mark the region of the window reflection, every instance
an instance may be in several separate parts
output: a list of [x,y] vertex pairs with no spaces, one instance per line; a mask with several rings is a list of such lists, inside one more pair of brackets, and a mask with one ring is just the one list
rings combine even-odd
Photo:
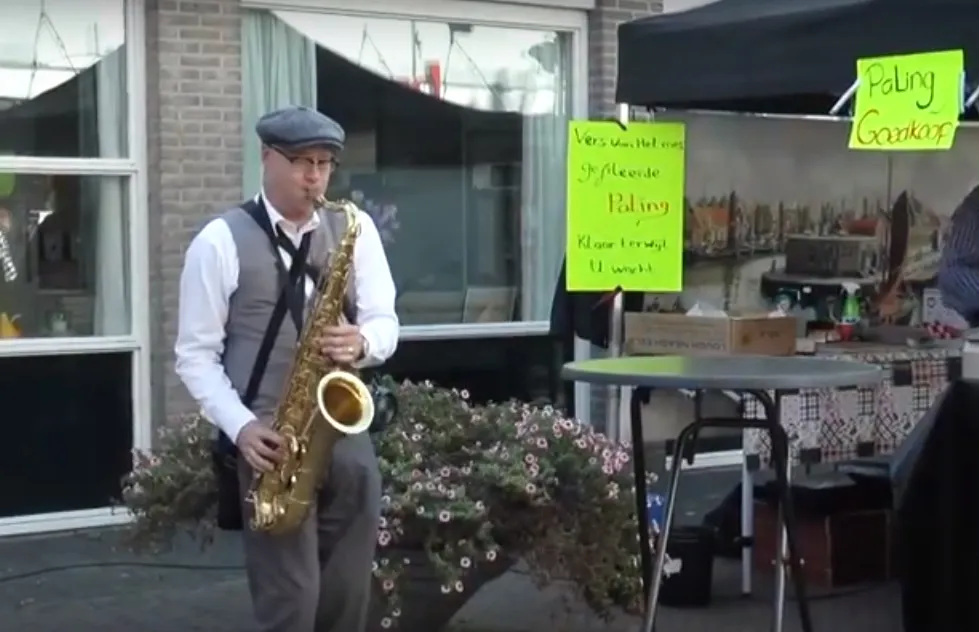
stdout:
[[70,157],[120,157],[126,154],[126,96],[124,50],[125,34],[123,0],[19,0],[3,3],[0,25],[0,154]]
[[570,34],[551,31],[454,23],[282,12],[245,11],[243,37],[244,183],[249,192],[260,186],[259,147],[252,129],[260,114],[289,103],[316,107],[341,123],[348,133],[340,168],[331,179],[330,197],[351,197],[374,218],[384,241],[399,293],[397,309],[405,325],[481,324],[517,320],[546,320],[564,246],[565,144],[570,97]]
[[314,15],[291,12],[275,12],[281,19],[307,37],[357,65],[389,80],[395,81],[458,105],[481,110],[517,112],[525,114],[562,113],[564,108],[560,73],[556,72],[562,61],[558,34],[551,31],[494,27],[457,22],[444,23],[333,15]]
[[130,334],[129,287],[127,248],[128,224],[126,179],[111,177],[2,173],[0,179],[0,344],[7,339],[42,337],[108,336]]

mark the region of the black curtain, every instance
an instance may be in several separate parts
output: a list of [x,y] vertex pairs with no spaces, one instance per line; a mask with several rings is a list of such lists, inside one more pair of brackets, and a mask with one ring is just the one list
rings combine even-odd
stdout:
[[957,379],[936,402],[895,456],[892,464],[896,509],[895,531],[902,591],[904,632],[973,632],[979,629],[979,609],[974,606],[979,591],[979,473],[976,466],[979,447],[979,427],[975,411],[979,410],[979,383]]

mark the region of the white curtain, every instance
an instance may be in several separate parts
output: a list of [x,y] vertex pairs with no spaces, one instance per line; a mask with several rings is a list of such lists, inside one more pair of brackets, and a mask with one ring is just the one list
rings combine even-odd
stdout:
[[[568,64],[564,63],[565,56],[560,56],[560,61],[553,66],[553,87],[546,90],[553,93],[553,111],[545,114],[530,114],[525,116],[523,124],[521,246],[521,319],[527,321],[549,320],[553,293],[565,248],[566,151],[568,122],[570,118],[570,87],[568,79]],[[529,75],[527,92],[537,93],[537,80]],[[536,94],[529,94],[527,100],[528,104],[541,101]],[[564,43],[560,38],[555,44]]]
[[244,10],[242,23],[243,143],[243,190],[246,196],[257,192],[261,185],[260,144],[255,132],[255,126],[262,114],[287,105],[316,107],[316,46],[314,42],[291,28],[270,12],[257,10]]
[[[127,203],[123,178],[99,178],[95,244],[96,252],[94,323],[94,335],[122,335],[130,333],[130,314],[127,287]],[[127,140],[126,127],[128,119],[126,82],[125,49],[121,47],[101,60],[96,66],[97,122],[100,157],[115,158],[125,156]]]
[[[84,176],[81,181],[81,239],[89,248],[87,260],[94,263],[94,284],[91,331],[84,324],[77,323],[69,316],[69,330],[72,335],[92,334],[98,336],[124,335],[131,332],[128,284],[128,204],[125,178]],[[127,157],[127,102],[125,52],[124,45],[105,56],[79,78],[79,105],[83,114],[80,127],[82,155],[106,158]]]

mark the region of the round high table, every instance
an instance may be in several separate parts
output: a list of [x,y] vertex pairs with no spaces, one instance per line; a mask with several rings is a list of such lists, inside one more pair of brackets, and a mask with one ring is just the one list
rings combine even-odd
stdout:
[[723,390],[756,397],[765,412],[765,419],[719,418],[696,419],[681,431],[675,443],[664,517],[656,542],[655,559],[651,559],[648,543],[650,538],[646,504],[645,471],[641,417],[632,414],[632,436],[637,512],[644,587],[647,601],[641,632],[653,632],[668,540],[673,521],[676,495],[683,456],[700,431],[709,427],[742,429],[759,428],[767,431],[771,437],[773,465],[775,469],[781,530],[777,545],[775,586],[773,602],[773,632],[782,632],[785,600],[785,565],[788,561],[795,589],[803,632],[813,630],[799,554],[799,535],[792,504],[788,437],[780,423],[779,402],[781,392],[801,389],[875,386],[884,379],[884,371],[877,366],[851,361],[798,356],[790,357],[745,356],[706,357],[666,356],[609,358],[573,362],[565,365],[562,374],[565,380],[617,387],[700,391]]

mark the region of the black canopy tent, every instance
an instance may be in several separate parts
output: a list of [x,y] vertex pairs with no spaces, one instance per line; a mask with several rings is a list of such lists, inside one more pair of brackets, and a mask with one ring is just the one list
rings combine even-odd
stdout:
[[965,49],[966,77],[979,81],[979,45],[975,45],[975,30],[979,20],[979,2],[968,0],[721,0],[688,11],[639,19],[618,26],[618,66],[616,102],[639,106],[752,112],[825,114],[854,81],[857,58],[950,49]]

